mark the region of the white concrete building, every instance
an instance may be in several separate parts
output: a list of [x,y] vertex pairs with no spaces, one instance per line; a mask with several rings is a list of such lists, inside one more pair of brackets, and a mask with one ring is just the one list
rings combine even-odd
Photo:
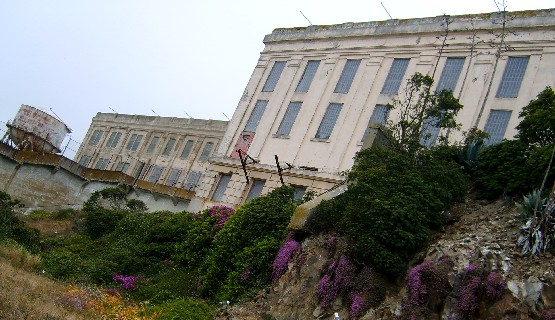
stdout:
[[86,167],[104,170],[120,171],[138,179],[194,191],[208,167],[208,159],[217,148],[226,129],[227,121],[136,115],[130,115],[110,113],[97,113],[75,157],[75,161]]
[[[434,89],[449,88],[464,106],[457,119],[462,125],[462,132],[474,126],[491,134],[489,144],[515,136],[519,111],[545,87],[555,85],[555,9],[533,11],[510,12],[507,20],[499,13],[341,24],[337,25],[277,29],[264,38],[265,46],[216,154],[211,159],[210,174],[205,176],[190,207],[193,211],[217,202],[237,205],[254,196],[268,191],[281,184],[275,160],[276,154],[283,167],[287,162],[293,168],[283,171],[283,182],[296,186],[299,196],[306,189],[323,191],[344,180],[340,173],[352,167],[354,154],[361,149],[369,124],[395,120],[395,110],[390,111],[387,105],[404,87],[408,78],[416,72],[435,76]],[[248,184],[239,158],[238,149],[250,157],[246,166]],[[430,145],[440,132],[432,127]],[[450,139],[460,139],[461,132],[450,133]],[[504,34],[504,43],[500,45],[500,34]]]

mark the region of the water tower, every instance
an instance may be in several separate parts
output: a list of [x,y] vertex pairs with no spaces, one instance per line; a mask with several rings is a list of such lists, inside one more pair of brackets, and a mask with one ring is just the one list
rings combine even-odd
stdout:
[[18,149],[30,151],[50,153],[57,153],[61,152],[61,144],[68,133],[72,132],[63,122],[44,112],[31,106],[22,104],[14,119],[11,123],[5,124],[8,128],[8,136]]

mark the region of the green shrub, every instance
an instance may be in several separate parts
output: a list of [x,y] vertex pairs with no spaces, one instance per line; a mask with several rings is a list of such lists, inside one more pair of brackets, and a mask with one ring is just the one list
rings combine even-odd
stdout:
[[[202,288],[205,295],[212,297],[216,296],[228,300],[235,300],[240,299],[241,295],[246,292],[242,289],[235,289],[243,286],[239,283],[241,276],[246,269],[250,270],[249,277],[263,281],[269,281],[272,270],[271,266],[273,259],[279,248],[280,242],[286,237],[286,229],[294,209],[293,196],[293,187],[282,186],[265,195],[256,198],[244,204],[228,221],[215,237],[208,253],[200,267],[203,283]],[[261,256],[259,261],[250,260],[254,254]]]
[[54,277],[58,279],[69,280],[73,280],[79,278],[83,274],[82,263],[80,256],[76,254],[69,251],[61,250],[59,251],[53,251],[46,254],[42,257],[41,268],[47,271],[47,273]]
[[[508,140],[496,145],[487,147],[480,151],[474,175],[478,198],[492,199],[500,196],[504,194],[511,196],[516,196],[523,195],[541,186],[549,161],[554,146],[538,147],[530,147],[526,144],[518,140]],[[555,174],[555,169],[551,168],[546,185],[552,185]]]
[[121,210],[125,209],[126,205],[126,200],[127,194],[124,189],[117,187],[112,188],[108,188],[101,190],[93,192],[87,201],[84,202],[83,207],[83,211],[88,213],[102,209],[112,209]]
[[454,152],[444,149],[434,150],[421,154],[417,160],[407,154],[384,149],[367,149],[357,154],[356,163],[348,177],[350,183],[349,188],[342,196],[319,207],[317,213],[310,218],[313,232],[328,231],[331,227],[335,231],[347,237],[349,257],[359,265],[366,264],[374,266],[377,271],[392,275],[398,275],[404,271],[406,263],[430,238],[432,228],[440,228],[443,223],[441,212],[447,208],[451,202],[462,197],[466,191],[466,179],[460,167],[449,159]]
[[149,307],[146,311],[147,314],[158,314],[161,316],[156,319],[163,320],[179,320],[183,319],[192,320],[211,320],[214,318],[215,308],[203,301],[191,298],[183,298],[175,300],[169,301],[153,307]]
[[19,244],[23,246],[28,250],[32,252],[36,252],[40,249],[39,242],[39,234],[38,230],[27,227],[23,221],[18,217],[16,215],[15,208],[22,206],[18,200],[13,200],[7,193],[0,191],[0,240],[10,239],[15,241]]
[[97,239],[114,231],[120,220],[124,218],[127,212],[119,210],[101,209],[97,209],[95,210],[86,212],[84,224],[85,232],[93,239]]

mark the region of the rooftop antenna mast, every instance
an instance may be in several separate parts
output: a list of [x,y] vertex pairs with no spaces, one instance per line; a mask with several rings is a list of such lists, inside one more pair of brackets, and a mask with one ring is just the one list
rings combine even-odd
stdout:
[[107,107],[115,113],[118,114],[118,112],[111,107]]
[[303,11],[299,11],[304,18],[308,21],[311,26],[313,25],[309,19],[301,12]]
[[223,111],[222,113],[229,121],[230,119]]
[[[49,108],[51,112],[55,115],[57,119],[65,125],[65,122],[56,114],[52,108]],[[68,128],[71,133],[71,130],[66,124],[67,130]]]
[[184,112],[189,118],[193,118],[185,111]]
[[161,116],[153,110],[152,108],[151,111],[159,117]]
[[392,16],[391,16],[385,6],[384,6],[383,2],[380,2],[382,6],[390,18],[392,20],[393,20]]

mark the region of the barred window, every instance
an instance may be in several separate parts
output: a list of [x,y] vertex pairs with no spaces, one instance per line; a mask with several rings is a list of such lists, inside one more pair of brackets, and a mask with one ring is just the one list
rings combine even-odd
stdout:
[[337,93],[348,93],[361,61],[362,60],[347,60],[347,61],[344,67],[341,75],[336,85],[334,92]]
[[116,166],[115,171],[120,171],[124,173],[126,172],[130,165],[130,163],[128,162],[119,162]]
[[167,143],[164,149],[162,154],[166,156],[168,156],[171,152],[173,149],[174,144],[175,146],[176,140],[175,138],[170,138]]
[[217,201],[221,201],[223,198],[225,191],[226,190],[231,178],[231,174],[221,174],[220,177],[218,184],[216,188],[212,197],[212,200]]
[[263,87],[262,91],[265,92],[270,92],[274,91],[275,88],[285,65],[285,61],[276,61],[273,66]]
[[496,97],[499,98],[517,98],[521,85],[527,66],[530,57],[525,57],[509,57],[497,92]]
[[341,111],[343,104],[337,103],[330,103],[326,111],[317,131],[315,138],[320,139],[329,139],[334,128],[336,122]]
[[101,138],[103,133],[103,131],[99,130],[95,130],[92,135],[88,143],[90,145],[97,145]]
[[110,148],[115,148],[117,145],[122,134],[121,132],[112,132],[107,142],[106,146]]
[[244,131],[253,132],[255,132],[258,125],[264,113],[266,107],[268,103],[268,100],[258,100],[255,105],[253,109],[245,127]]
[[364,142],[366,139],[369,133],[370,129],[371,126],[376,125],[384,125],[387,121],[390,112],[390,108],[386,105],[376,105],[370,118],[361,141]]
[[381,92],[383,94],[397,94],[402,81],[409,63],[410,59],[394,59],[391,68],[385,81],[384,86]]
[[180,157],[184,159],[188,158],[193,146],[194,142],[193,140],[188,140],[185,144],[185,145],[180,156]]
[[170,186],[174,186],[177,183],[182,171],[181,169],[176,168],[172,168],[172,169],[168,178],[166,182],[166,185]]
[[251,187],[247,195],[246,200],[247,201],[251,200],[252,199],[261,195],[262,191],[266,181],[264,180],[254,179]]
[[491,145],[499,143],[503,140],[511,115],[512,111],[498,110],[491,110],[488,119],[484,128],[484,131],[489,134],[489,138],[485,141],[485,145]]
[[105,170],[109,162],[109,159],[104,158],[100,158],[97,162],[94,168],[96,169]]
[[199,158],[199,161],[203,162],[208,160],[214,144],[213,142],[207,142],[204,147],[202,152]]
[[302,76],[297,86],[296,91],[297,92],[301,92],[306,93],[309,89],[318,68],[320,63],[320,60],[309,60],[306,66]]
[[293,199],[296,200],[301,200],[303,197],[306,191],[306,187],[304,187],[294,186],[294,192]]
[[87,167],[91,159],[91,156],[87,155],[83,155],[83,157],[82,155],[79,161],[79,164],[85,167]]
[[155,183],[160,179],[162,173],[164,168],[160,166],[156,165],[154,165],[151,170],[151,173],[148,179],[148,181]]
[[436,88],[436,92],[440,92],[442,90],[449,90],[453,91],[455,88],[465,61],[465,58],[447,58],[445,65],[440,78],[438,84]]
[[151,141],[147,150],[147,153],[151,153],[155,150],[156,146],[157,145],[160,138],[161,137],[155,136],[154,136]]
[[431,147],[436,141],[439,134],[440,129],[437,123],[439,119],[436,117],[431,117],[424,119],[423,128],[420,139],[420,144],[427,147]]
[[287,136],[289,135],[293,125],[300,110],[302,102],[290,102],[280,124],[280,125],[275,135],[283,136]]
[[184,188],[191,191],[192,190],[197,186],[201,176],[201,172],[195,171],[190,171],[186,182],[184,186]]
[[126,148],[127,150],[136,151],[143,137],[143,135],[133,134],[129,140],[127,145]]

